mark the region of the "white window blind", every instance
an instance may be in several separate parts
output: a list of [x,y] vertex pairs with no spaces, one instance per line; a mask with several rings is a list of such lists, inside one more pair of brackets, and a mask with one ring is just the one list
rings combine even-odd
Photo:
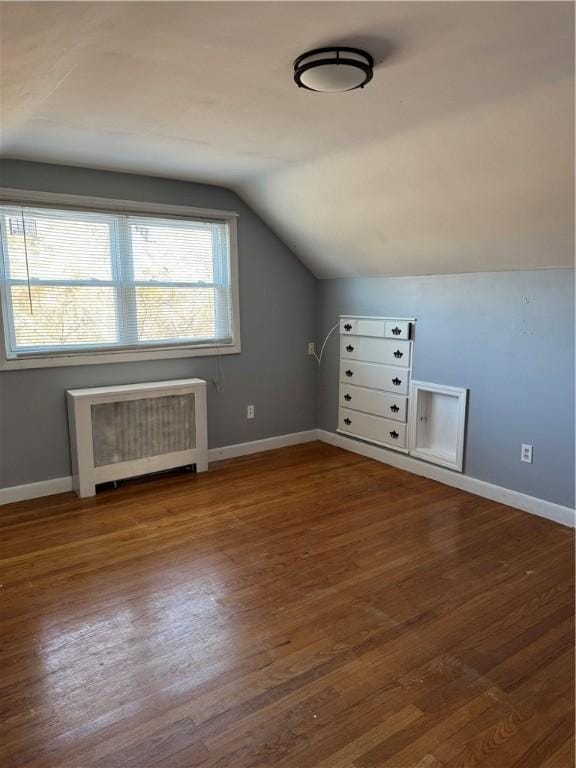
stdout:
[[229,225],[227,221],[174,218],[106,212],[3,205],[0,209],[0,222],[2,237],[2,297],[6,355],[10,358],[90,352],[203,345],[224,346],[234,341]]

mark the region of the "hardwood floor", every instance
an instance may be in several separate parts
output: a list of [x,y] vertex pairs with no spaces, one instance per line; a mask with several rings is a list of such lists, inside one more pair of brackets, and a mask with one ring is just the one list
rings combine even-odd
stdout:
[[72,493],[0,508],[2,532],[2,630],[0,714],[4,724],[0,761],[4,768],[149,768],[254,768],[266,765],[281,768],[570,768],[573,764],[573,532],[558,525],[323,444],[313,443],[223,463],[203,476],[175,475],[129,484],[80,502]]

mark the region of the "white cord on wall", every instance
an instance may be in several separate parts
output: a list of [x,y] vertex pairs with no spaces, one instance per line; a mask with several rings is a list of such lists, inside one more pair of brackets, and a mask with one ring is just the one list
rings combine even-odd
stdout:
[[338,321],[329,331],[326,336],[322,345],[321,350],[319,356],[314,353],[314,357],[320,367],[325,348],[328,341],[331,335],[339,326],[340,322]]
[[[212,380],[213,387],[218,394],[224,389],[224,376],[220,350],[216,349],[216,376]],[[320,367],[324,352],[328,341],[333,332],[340,326],[339,320],[328,332],[323,342],[319,356],[315,352],[312,354]]]
[[216,349],[216,375],[212,382],[214,388],[217,393],[221,393],[224,388],[224,376],[221,357],[220,349]]

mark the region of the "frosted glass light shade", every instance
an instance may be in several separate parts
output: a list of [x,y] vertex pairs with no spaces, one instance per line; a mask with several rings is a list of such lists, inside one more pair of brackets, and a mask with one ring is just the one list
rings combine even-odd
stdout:
[[372,79],[373,69],[373,60],[370,55],[358,49],[342,47],[317,49],[306,53],[297,58],[294,64],[294,80],[298,86],[310,90],[329,93],[342,92],[364,87]]

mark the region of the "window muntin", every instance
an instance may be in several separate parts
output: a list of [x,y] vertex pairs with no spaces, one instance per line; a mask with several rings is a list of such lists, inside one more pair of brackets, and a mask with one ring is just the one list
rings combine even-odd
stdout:
[[234,318],[230,260],[230,233],[228,220],[208,220],[4,205],[0,209],[0,227],[2,231],[2,301],[4,306],[5,346],[8,359],[62,354],[163,348],[175,346],[226,346],[234,343]]

